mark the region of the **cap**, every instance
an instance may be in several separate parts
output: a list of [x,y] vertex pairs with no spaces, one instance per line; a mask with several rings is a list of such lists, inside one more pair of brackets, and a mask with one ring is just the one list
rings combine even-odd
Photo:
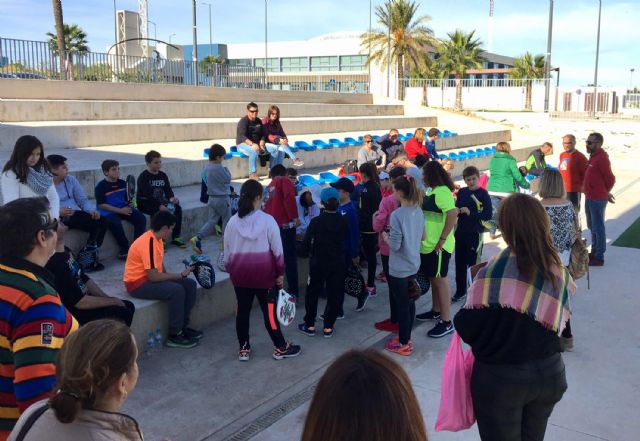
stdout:
[[332,198],[334,198],[339,201],[339,196],[338,192],[335,188],[329,187],[322,189],[320,196],[322,202],[327,202]]
[[342,190],[352,194],[355,188],[355,187],[352,181],[345,177],[341,177],[337,182],[329,184],[332,185],[330,186],[338,190]]
[[390,177],[388,173],[384,171],[382,171],[381,173],[380,171],[379,178],[380,180],[389,179]]

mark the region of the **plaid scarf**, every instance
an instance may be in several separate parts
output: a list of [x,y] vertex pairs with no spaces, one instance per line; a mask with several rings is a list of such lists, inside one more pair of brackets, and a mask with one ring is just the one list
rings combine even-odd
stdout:
[[53,178],[51,174],[43,167],[38,170],[32,167],[29,167],[26,182],[33,192],[39,195],[44,196],[53,184]]
[[560,334],[570,317],[571,312],[569,295],[575,292],[576,287],[567,270],[562,268],[561,272],[556,272],[559,288],[554,289],[552,283],[544,278],[540,272],[536,271],[529,277],[523,274],[518,270],[516,256],[507,249],[502,251],[479,270],[473,282],[468,291],[466,303],[464,307],[470,309],[494,307],[509,308],[529,316],[546,328]]

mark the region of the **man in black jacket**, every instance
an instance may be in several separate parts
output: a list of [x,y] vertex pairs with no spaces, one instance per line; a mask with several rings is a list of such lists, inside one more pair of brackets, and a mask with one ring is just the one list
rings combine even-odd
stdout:
[[270,162],[270,168],[282,162],[284,158],[284,154],[278,151],[277,145],[266,142],[266,134],[261,121],[258,117],[258,105],[252,101],[247,106],[247,115],[239,120],[237,127],[236,142],[237,150],[249,157],[249,178],[258,180],[257,167],[257,161],[259,155],[265,164],[268,158]]

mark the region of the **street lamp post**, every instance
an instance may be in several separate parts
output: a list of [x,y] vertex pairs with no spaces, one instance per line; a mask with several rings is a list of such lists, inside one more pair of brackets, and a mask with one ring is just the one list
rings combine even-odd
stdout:
[[193,72],[193,82],[196,87],[198,84],[198,80],[197,63],[198,59],[197,52],[197,28],[196,5],[196,0],[192,0],[192,15],[193,37],[193,43],[192,58],[193,64],[192,68]]
[[267,22],[268,18],[267,9],[267,0],[264,1],[265,10],[264,15],[265,15],[264,40],[265,47],[264,58],[264,66],[265,78],[266,80],[267,68],[268,51],[267,40],[268,42],[267,37],[268,36],[267,31]]
[[172,33],[169,37],[169,42],[171,45],[171,41],[172,37],[176,35],[176,33]]
[[371,45],[372,23],[372,0],[369,0],[369,29],[368,42],[369,40],[368,49],[368,78],[369,88],[368,92],[371,93],[371,61],[370,63],[371,55]]
[[212,7],[211,3],[207,2],[201,2],[202,5],[207,5],[209,10],[209,42],[210,56],[213,56],[212,34],[212,22],[211,7]]
[[150,20],[148,20],[148,23],[152,24],[154,27],[154,40],[157,40],[157,28],[156,23]]
[[598,22],[597,31],[597,36],[596,57],[595,61],[594,84],[594,89],[593,106],[592,115],[595,119],[597,102],[598,68],[599,57],[600,35],[601,13],[602,0],[599,0]]
[[549,111],[550,78],[551,60],[552,37],[553,19],[554,0],[550,0],[549,11],[548,36],[547,45],[547,49],[545,67],[544,75],[545,81],[545,90],[544,109],[545,113]]
[[633,85],[633,74],[635,70],[636,69],[632,68],[630,70],[630,89],[632,94],[634,90]]
[[116,61],[115,64],[116,72],[120,71],[118,67],[119,63],[119,43],[118,32],[117,15],[116,0],[113,0],[114,19],[114,23],[115,41],[114,40],[115,46]]

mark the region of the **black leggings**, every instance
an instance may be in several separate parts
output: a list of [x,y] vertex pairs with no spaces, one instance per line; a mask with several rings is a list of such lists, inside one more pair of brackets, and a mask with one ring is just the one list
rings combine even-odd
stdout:
[[397,308],[394,296],[393,297],[392,290],[393,289],[389,281],[389,256],[383,255],[381,253],[381,260],[384,274],[387,279],[388,285],[388,290],[390,313],[390,319],[391,323],[396,324],[398,323],[397,312]]
[[388,278],[389,289],[393,296],[396,307],[399,330],[399,340],[402,345],[407,344],[411,338],[411,332],[415,315],[415,302],[409,299],[409,277],[397,278],[390,275]]
[[316,267],[310,267],[310,276],[305,298],[305,312],[304,321],[307,326],[314,327],[316,319],[318,302],[318,297],[324,288],[327,300],[324,316],[324,328],[333,328],[341,306],[339,303],[344,291],[344,284],[345,276],[343,267],[330,268],[318,266]]
[[72,314],[78,321],[81,326],[91,321],[102,319],[111,319],[120,320],[130,327],[131,325],[135,310],[134,304],[130,301],[126,300],[122,300],[125,306],[111,306],[89,309],[85,309],[73,308]]
[[250,315],[254,297],[257,297],[264,316],[264,324],[274,345],[279,348],[285,348],[286,342],[281,331],[279,322],[276,315],[276,305],[273,301],[269,301],[269,292],[265,289],[259,289],[238,287],[234,287],[238,304],[236,316],[236,330],[240,348],[246,344],[250,346],[249,340]]
[[106,218],[102,217],[95,219],[87,212],[79,210],[74,212],[72,216],[63,219],[63,223],[70,229],[78,229],[90,233],[87,242],[89,244],[96,244],[99,248],[102,244],[108,227],[108,222]]
[[378,233],[362,233],[361,235],[362,245],[367,263],[367,287],[375,287],[375,279],[377,263],[376,255],[377,251]]

